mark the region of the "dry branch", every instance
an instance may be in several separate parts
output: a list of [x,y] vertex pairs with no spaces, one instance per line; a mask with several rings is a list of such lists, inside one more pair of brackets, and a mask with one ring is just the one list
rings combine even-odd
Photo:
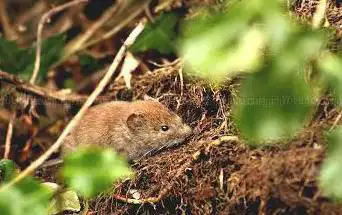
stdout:
[[89,1],[87,0],[75,0],[70,2],[69,2],[54,8],[44,14],[40,20],[39,25],[38,23],[37,38],[36,57],[35,59],[34,70],[31,78],[30,81],[31,84],[34,84],[38,76],[38,74],[40,66],[41,53],[42,33],[44,24],[46,23],[51,16],[61,11],[66,9],[66,8],[74,6],[81,3],[85,3]]

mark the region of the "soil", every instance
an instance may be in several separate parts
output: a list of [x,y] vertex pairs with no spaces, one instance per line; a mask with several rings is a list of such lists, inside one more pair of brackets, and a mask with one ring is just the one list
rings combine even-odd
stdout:
[[[110,212],[114,214],[338,214],[342,213],[342,206],[331,202],[323,195],[317,186],[317,178],[325,151],[325,145],[324,132],[332,126],[338,114],[337,110],[331,106],[329,98],[323,98],[314,119],[296,138],[270,146],[252,149],[239,139],[239,135],[230,117],[230,109],[232,100],[236,94],[237,84],[230,83],[228,88],[218,90],[185,81],[183,87],[183,96],[181,97],[181,84],[177,78],[178,73],[174,73],[171,77],[165,78],[157,77],[159,81],[145,88],[148,93],[156,97],[162,95],[164,91],[171,95],[162,99],[165,104],[178,113],[195,129],[195,133],[189,141],[182,146],[162,152],[145,160],[135,163],[136,176],[134,180],[117,184],[111,196],[104,196],[94,199],[91,204],[92,210],[99,214],[106,214]],[[134,190],[140,194],[140,204],[128,204],[124,198],[133,198],[129,190]],[[180,106],[176,108],[179,101]]]

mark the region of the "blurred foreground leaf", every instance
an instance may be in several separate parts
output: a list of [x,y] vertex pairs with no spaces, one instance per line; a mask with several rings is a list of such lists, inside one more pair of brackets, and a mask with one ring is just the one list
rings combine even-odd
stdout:
[[11,180],[16,176],[19,171],[19,170],[16,164],[11,160],[6,159],[2,159],[0,162],[0,181],[1,183],[10,181]]
[[282,138],[290,137],[294,135],[303,127],[304,123],[308,121],[314,103],[313,96],[309,87],[305,82],[303,77],[295,73],[289,73],[279,74],[267,69],[265,71],[258,73],[252,75],[242,82],[240,97],[235,104],[233,108],[234,114],[234,118],[244,138],[248,139],[250,144],[255,144],[278,140]]
[[294,136],[305,124],[311,117],[316,98],[308,80],[305,80],[306,73],[305,69],[312,59],[318,57],[325,41],[323,34],[310,28],[295,24],[285,14],[281,1],[263,0],[253,0],[249,1],[242,1],[233,5],[224,13],[218,13],[210,18],[202,17],[187,21],[183,26],[183,36],[180,42],[180,52],[185,60],[187,66],[185,71],[189,74],[202,78],[211,83],[218,85],[238,74],[243,74],[240,97],[233,107],[234,119],[242,135],[252,144],[264,143]]
[[328,145],[327,156],[322,165],[319,179],[319,185],[323,190],[324,194],[328,195],[331,198],[338,201],[342,201],[342,188],[341,184],[342,172],[342,128],[340,127],[327,135]]
[[329,52],[330,53],[326,53],[319,59],[318,63],[323,75],[323,79],[328,88],[332,91],[333,95],[335,98],[335,100],[339,106],[341,105],[342,91],[342,57],[337,55],[335,55]]
[[81,207],[79,199],[75,191],[70,190],[66,190],[58,191],[58,189],[61,189],[60,185],[53,183],[47,182],[42,184],[44,186],[51,190],[51,192],[52,192],[56,193],[49,203],[48,212],[49,215],[59,214],[60,213],[64,211],[80,212],[81,208]]
[[168,54],[174,51],[175,47],[176,30],[175,28],[179,18],[175,13],[165,13],[157,17],[154,23],[148,23],[144,30],[139,36],[135,42],[130,49],[133,52],[143,52],[149,50],[154,49],[158,51],[163,54]]
[[49,201],[49,199],[53,194],[47,189],[34,180],[30,178],[26,178],[17,184],[6,189],[0,192],[0,214],[3,215],[46,215]]
[[107,149],[94,148],[90,147],[91,148],[82,148],[75,152],[71,154],[69,154],[65,157],[64,166],[61,173],[66,183],[70,188],[79,192],[85,197],[88,198],[93,196],[110,188],[113,183],[120,178],[125,177],[132,176],[132,172],[128,165],[128,163],[111,150]]

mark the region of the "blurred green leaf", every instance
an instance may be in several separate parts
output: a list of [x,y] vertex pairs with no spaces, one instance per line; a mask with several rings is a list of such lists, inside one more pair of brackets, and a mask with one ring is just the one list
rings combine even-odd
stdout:
[[171,53],[175,51],[176,25],[179,20],[179,16],[174,13],[164,13],[157,17],[154,23],[149,23],[142,32],[137,39],[130,49],[133,52],[143,52],[149,50],[154,49],[158,51],[163,54],[167,54]]
[[329,52],[322,55],[322,57],[318,60],[318,64],[320,69],[322,73],[322,77],[321,77],[325,83],[326,87],[330,89],[331,90],[336,101],[338,102],[337,105],[341,105],[340,100],[342,97],[342,74],[341,70],[342,66],[342,57]]
[[91,148],[82,148],[75,152],[71,154],[69,154],[65,157],[64,166],[61,173],[66,183],[70,188],[79,192],[85,197],[88,198],[106,190],[108,188],[117,180],[124,177],[132,176],[132,172],[128,165],[126,161],[120,157],[110,149],[105,149],[95,148],[89,147]]
[[81,209],[81,205],[78,197],[76,192],[67,189],[58,191],[62,187],[59,185],[54,183],[48,182],[41,184],[51,190],[51,192],[52,192],[56,193],[49,203],[48,212],[49,215],[59,214],[60,213],[64,211],[66,211],[79,212]]
[[249,140],[250,144],[264,143],[271,141],[276,141],[280,139],[294,136],[305,124],[311,117],[316,98],[312,88],[305,79],[305,74],[304,67],[310,60],[318,55],[324,43],[321,34],[304,29],[298,28],[288,36],[287,40],[282,42],[283,46],[281,50],[277,50],[277,55],[268,54],[265,66],[260,72],[250,75],[242,84],[240,98],[233,108],[235,120],[243,136]]
[[21,214],[29,215],[46,215],[48,206],[49,199],[53,194],[45,188],[41,186],[38,182],[30,178],[26,178],[17,184],[6,189],[0,192],[0,215],[23,215]]
[[310,88],[305,81],[303,76],[298,73],[276,73],[268,68],[263,71],[252,75],[242,82],[240,97],[234,105],[233,108],[234,119],[241,132],[242,136],[248,140],[250,144],[266,143],[295,135],[309,119],[312,110],[314,97]]
[[16,176],[19,171],[19,170],[16,164],[11,160],[6,159],[2,159],[0,162],[0,176],[1,174],[0,181],[3,182],[7,182],[11,180]]
[[[10,73],[17,74],[22,78],[27,79],[31,76],[34,68],[35,54],[35,48],[20,48],[13,42],[0,38],[0,69]],[[46,39],[42,42],[41,61],[40,69],[39,74],[39,78],[44,78],[47,73],[49,68],[60,59],[65,44],[66,34],[62,33],[51,37]]]
[[243,137],[247,138],[251,144],[263,143],[293,136],[298,132],[311,117],[316,96],[308,82],[304,78],[306,73],[305,69],[309,62],[317,57],[324,46],[324,36],[321,32],[315,31],[310,28],[297,25],[285,16],[284,2],[268,0],[253,0],[249,1],[242,1],[233,5],[224,13],[219,13],[211,17],[200,17],[186,22],[182,27],[183,33],[180,42],[180,53],[185,60],[187,73],[204,79],[215,84],[219,84],[239,73],[247,76],[241,83],[240,97],[233,107],[234,119]]
[[251,25],[252,18],[256,16],[256,10],[249,3],[248,6],[239,3],[233,6],[226,13],[218,13],[210,17],[197,17],[195,19],[184,22],[182,26],[182,35],[179,41],[179,52],[186,62],[186,70],[188,74],[198,76],[214,83],[220,83],[238,72],[251,72],[256,70],[262,63],[262,58],[263,50],[268,39],[260,25]]
[[319,179],[319,185],[323,190],[324,194],[329,196],[331,198],[338,201],[342,201],[342,188],[341,184],[342,170],[342,128],[340,127],[327,135],[328,147],[327,156],[322,165],[320,174]]

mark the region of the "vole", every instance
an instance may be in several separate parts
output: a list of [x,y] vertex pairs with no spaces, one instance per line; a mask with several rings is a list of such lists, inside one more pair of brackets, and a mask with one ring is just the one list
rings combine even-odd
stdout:
[[78,146],[93,145],[112,148],[120,154],[126,156],[130,160],[138,158],[153,150],[168,147],[182,142],[192,133],[192,129],[187,125],[183,123],[182,119],[159,102],[151,100],[140,100],[132,102],[117,101],[109,102],[97,105],[89,109],[84,116],[81,121],[71,132],[66,138],[62,151],[65,153],[72,151]]

